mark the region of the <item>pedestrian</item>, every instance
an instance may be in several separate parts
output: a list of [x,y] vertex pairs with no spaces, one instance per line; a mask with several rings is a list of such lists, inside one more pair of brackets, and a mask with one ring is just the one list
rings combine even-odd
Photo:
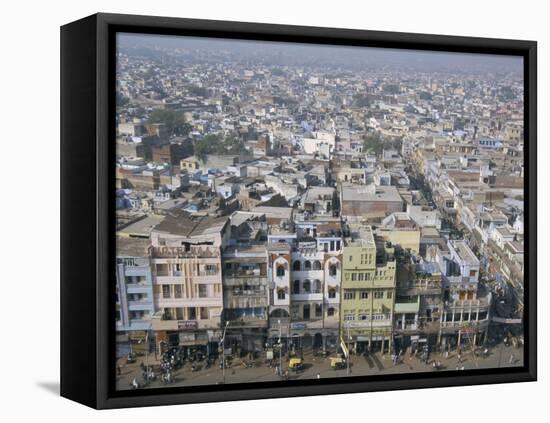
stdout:
[[515,359],[514,354],[511,354],[509,360],[509,364],[513,364],[515,361]]
[[117,366],[117,375],[120,376],[121,374],[121,367],[119,363]]

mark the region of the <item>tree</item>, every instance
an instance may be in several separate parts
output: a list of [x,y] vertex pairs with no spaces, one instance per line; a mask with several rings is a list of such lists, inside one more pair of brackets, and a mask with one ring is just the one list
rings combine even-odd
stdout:
[[353,103],[355,107],[369,107],[370,103],[368,98],[366,95],[362,94],[354,94],[353,99]]
[[384,147],[384,143],[379,133],[375,133],[370,135],[365,136],[363,144],[363,150],[379,155],[382,151]]
[[121,92],[117,91],[116,94],[116,105],[119,107],[125,106],[129,104],[129,101],[128,97],[124,96]]
[[419,94],[419,98],[422,100],[432,100],[432,95],[428,92],[422,92]]
[[203,97],[205,98],[209,96],[209,92],[206,88],[192,85],[192,86],[187,87],[188,90],[190,94],[199,97]]
[[192,128],[191,125],[186,122],[183,114],[184,113],[170,110],[157,109],[152,111],[148,119],[148,123],[161,123],[165,125],[167,130],[170,135],[185,136],[189,134]]
[[386,84],[383,89],[384,93],[389,94],[396,94],[400,92],[400,88],[399,85],[395,84]]

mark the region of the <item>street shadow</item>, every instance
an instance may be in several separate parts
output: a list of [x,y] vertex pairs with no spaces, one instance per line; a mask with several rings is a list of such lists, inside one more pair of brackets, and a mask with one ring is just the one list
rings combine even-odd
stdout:
[[36,385],[46,391],[53,395],[58,396],[60,395],[60,383],[57,381],[53,382],[37,382]]

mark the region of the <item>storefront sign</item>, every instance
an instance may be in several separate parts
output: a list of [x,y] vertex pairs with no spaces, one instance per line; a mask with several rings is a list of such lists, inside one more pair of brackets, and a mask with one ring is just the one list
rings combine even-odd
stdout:
[[185,320],[183,321],[178,321],[178,329],[197,329],[198,325],[197,321],[191,321]]

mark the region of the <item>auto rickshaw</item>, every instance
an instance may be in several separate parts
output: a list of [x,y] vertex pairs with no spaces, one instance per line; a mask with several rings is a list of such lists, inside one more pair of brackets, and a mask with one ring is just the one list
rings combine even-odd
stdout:
[[346,366],[346,362],[344,358],[340,357],[331,357],[330,360],[330,366],[333,370],[337,370],[344,369]]
[[289,370],[297,372],[303,370],[304,365],[303,364],[303,360],[300,358],[294,357],[289,360],[289,364],[288,366]]

